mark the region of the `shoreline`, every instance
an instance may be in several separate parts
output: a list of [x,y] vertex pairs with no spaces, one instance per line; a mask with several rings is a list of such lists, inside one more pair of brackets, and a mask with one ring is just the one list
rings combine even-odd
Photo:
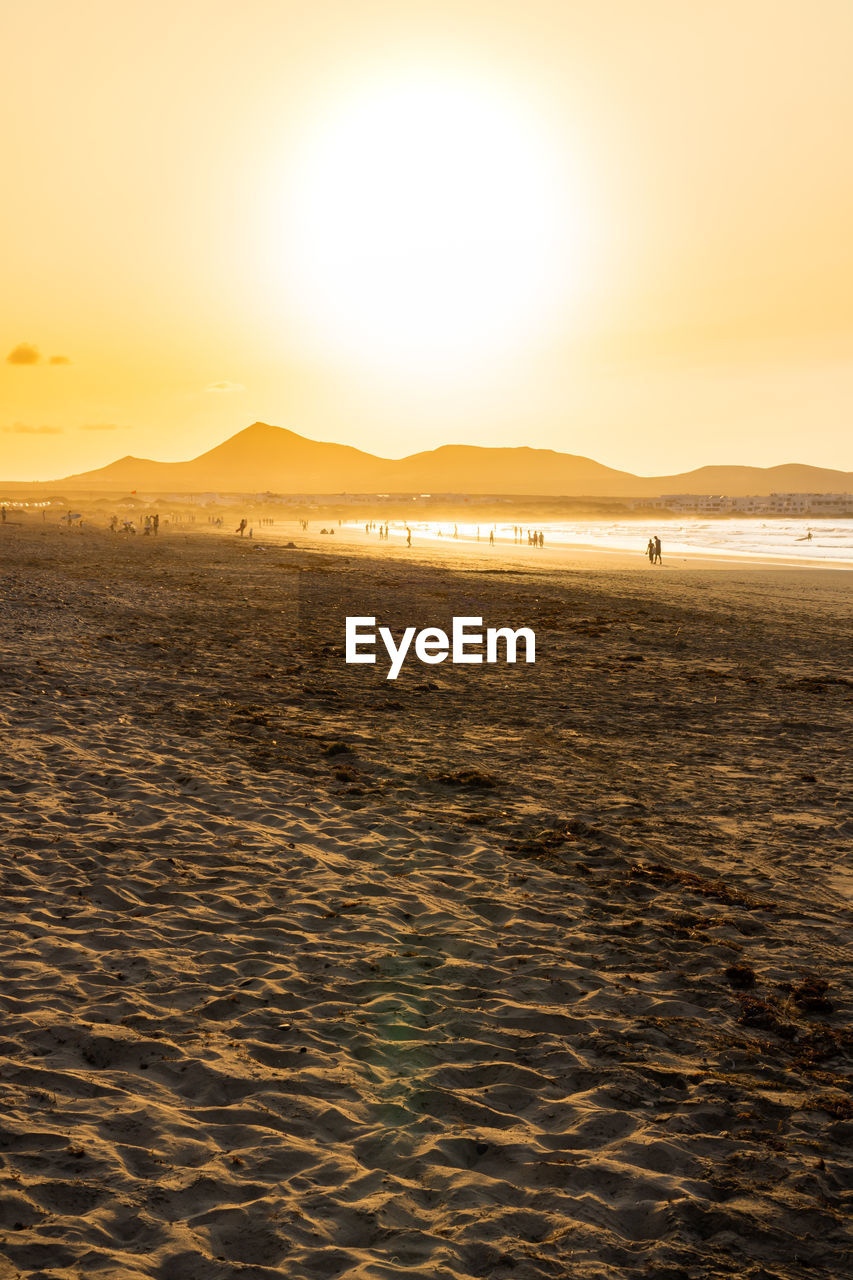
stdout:
[[[544,516],[524,519],[524,525],[544,524],[547,545],[540,549],[499,536],[490,548],[487,532],[479,541],[470,533],[444,537],[413,529],[413,547],[408,551],[400,528],[392,528],[389,544],[379,540],[377,533],[365,534],[362,520],[336,527],[338,517],[308,512],[305,517],[312,526],[307,534],[300,527],[301,519],[274,517],[272,526],[260,523],[265,517],[249,504],[217,511],[225,518],[226,526],[219,530],[195,518],[212,514],[209,509],[177,504],[168,513],[161,511],[160,537],[176,534],[217,533],[226,538],[233,535],[232,523],[241,511],[250,511],[249,526],[256,525],[255,543],[281,544],[292,539],[296,545],[322,551],[337,537],[339,546],[354,551],[374,546],[377,554],[385,556],[393,549],[406,551],[410,556],[431,549],[436,559],[449,564],[466,559],[511,557],[514,564],[527,566],[531,555],[546,568],[572,569],[586,567],[646,567],[642,539],[652,527],[666,528],[666,521],[652,522],[646,516],[636,521],[639,527],[636,548],[623,545],[606,546],[598,542],[549,540],[547,530],[552,521]],[[682,546],[673,551],[665,540],[663,565],[654,569],[690,569],[707,567],[809,569],[836,569],[847,572],[853,569],[853,554],[844,558],[748,549]],[[86,532],[106,532],[106,516],[101,506],[93,513],[82,506]],[[7,524],[33,530],[41,527],[35,513],[11,512]],[[323,537],[318,529],[328,523],[334,532]],[[143,505],[130,515],[140,520],[145,513]],[[451,515],[432,523],[453,525]],[[669,523],[685,524],[684,516],[673,516]],[[609,522],[596,517],[594,523],[600,527]],[[173,512],[177,517],[173,524],[166,523]],[[499,513],[497,520],[506,521],[506,513]],[[714,523],[703,518],[698,523]],[[626,523],[622,516],[616,524]],[[55,515],[50,523],[56,528]],[[488,520],[482,527],[488,531]]]
[[[497,567],[523,571],[558,571],[567,569],[606,568],[647,570],[710,568],[753,569],[759,568],[838,570],[847,572],[853,569],[853,560],[834,561],[709,550],[665,553],[663,566],[650,566],[644,551],[631,552],[621,548],[608,548],[589,543],[551,544],[539,549],[496,538],[495,545],[490,547],[487,539],[420,537],[413,531],[413,547],[408,548],[398,530],[392,530],[388,543],[380,541],[376,533],[366,534],[363,530],[343,527],[325,536],[316,531],[303,532],[298,528],[261,527],[249,541],[279,547],[285,540],[294,542],[297,547],[322,552],[329,550],[370,552],[378,557],[397,552],[419,560],[425,555],[442,564],[467,561],[486,562],[503,556]],[[234,536],[227,530],[218,531],[225,537]],[[511,567],[507,563],[507,553],[512,557]]]

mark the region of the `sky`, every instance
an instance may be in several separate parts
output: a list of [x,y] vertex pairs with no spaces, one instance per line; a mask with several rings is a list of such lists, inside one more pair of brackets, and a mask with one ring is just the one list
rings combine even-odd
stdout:
[[196,456],[257,419],[394,458],[447,443],[539,446],[582,455],[641,474],[669,474],[712,462],[766,465],[794,461],[853,470],[853,75],[853,5],[847,0],[378,0],[169,0],[32,0],[2,7],[3,48],[0,233],[0,478],[49,480],[130,455],[172,460]]

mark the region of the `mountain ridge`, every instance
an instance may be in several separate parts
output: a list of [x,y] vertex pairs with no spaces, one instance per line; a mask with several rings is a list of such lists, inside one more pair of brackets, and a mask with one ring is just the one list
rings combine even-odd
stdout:
[[37,485],[70,491],[216,492],[221,493],[434,493],[499,494],[542,497],[651,498],[666,493],[724,493],[732,496],[763,495],[778,491],[841,492],[853,489],[853,473],[797,463],[784,463],[765,468],[740,465],[708,465],[686,472],[661,476],[640,476],[605,466],[585,456],[525,446],[444,445],[397,459],[382,458],[348,445],[313,440],[288,429],[257,421],[191,460],[166,462],[126,455],[103,467]]

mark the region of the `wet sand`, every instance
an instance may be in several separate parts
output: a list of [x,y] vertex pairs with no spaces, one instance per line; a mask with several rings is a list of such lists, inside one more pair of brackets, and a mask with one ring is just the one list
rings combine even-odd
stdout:
[[[731,1275],[776,1280],[844,1274],[853,1121],[849,982],[851,593],[844,571],[664,565],[581,556],[571,565],[521,547],[524,563],[488,563],[452,553],[294,537],[297,547],[204,532],[130,538],[10,523],[0,531],[2,878],[0,1116],[0,1275],[186,1280],[275,1277],[689,1278]],[[344,665],[343,618],[371,613],[388,625],[445,625],[460,613],[537,631],[536,666],[406,666],[395,683],[378,667]]]

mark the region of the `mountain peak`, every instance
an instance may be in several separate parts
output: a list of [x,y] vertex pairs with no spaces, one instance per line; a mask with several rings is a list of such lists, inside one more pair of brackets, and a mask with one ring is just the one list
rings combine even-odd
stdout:
[[256,421],[233,435],[222,443],[226,443],[231,440],[277,436],[296,435],[287,429],[260,421]]

